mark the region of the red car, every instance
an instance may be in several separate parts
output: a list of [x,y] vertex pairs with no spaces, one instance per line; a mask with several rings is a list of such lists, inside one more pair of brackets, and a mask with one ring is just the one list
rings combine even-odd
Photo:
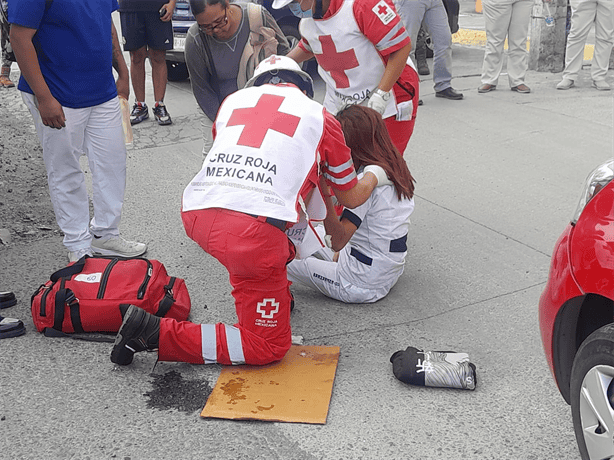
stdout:
[[579,449],[583,459],[609,459],[614,456],[614,182],[614,160],[610,160],[597,168],[588,177],[583,189],[581,198],[572,220],[556,243],[552,256],[548,281],[539,301],[539,316],[542,341],[547,359],[562,396],[571,405],[574,427]]

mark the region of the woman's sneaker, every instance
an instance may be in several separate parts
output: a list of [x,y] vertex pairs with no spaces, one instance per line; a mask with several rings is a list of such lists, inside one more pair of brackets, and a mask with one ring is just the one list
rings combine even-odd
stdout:
[[139,102],[135,102],[132,111],[130,115],[130,121],[131,125],[137,124],[149,118],[148,109],[147,105]]
[[143,255],[147,250],[147,246],[146,244],[133,241],[128,241],[119,236],[105,237],[99,237],[93,236],[91,244],[92,252],[96,254],[117,256],[126,257],[137,257]]

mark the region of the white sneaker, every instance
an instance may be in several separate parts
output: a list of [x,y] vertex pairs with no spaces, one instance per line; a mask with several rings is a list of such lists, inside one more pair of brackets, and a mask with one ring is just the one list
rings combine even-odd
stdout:
[[607,91],[611,90],[611,88],[609,84],[604,80],[594,80],[592,84],[592,86],[598,90],[603,91]]
[[561,82],[559,82],[555,87],[559,90],[565,90],[569,89],[574,86],[574,80],[572,80],[566,77],[564,77]]
[[119,236],[111,237],[98,237],[94,236],[91,243],[92,249],[95,254],[112,255],[126,257],[137,257],[143,254],[147,251],[147,246],[146,244],[133,241],[128,241]]
[[74,251],[69,251],[68,254],[68,259],[69,263],[78,261],[81,258],[85,255],[87,255],[92,256],[93,254],[91,248],[87,247],[89,248],[85,248]]

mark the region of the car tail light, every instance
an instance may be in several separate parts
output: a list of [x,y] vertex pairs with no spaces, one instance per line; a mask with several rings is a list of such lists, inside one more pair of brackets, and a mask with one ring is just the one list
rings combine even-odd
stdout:
[[601,165],[590,173],[585,182],[579,202],[572,218],[572,224],[576,223],[585,207],[591,199],[614,179],[614,160],[611,160]]

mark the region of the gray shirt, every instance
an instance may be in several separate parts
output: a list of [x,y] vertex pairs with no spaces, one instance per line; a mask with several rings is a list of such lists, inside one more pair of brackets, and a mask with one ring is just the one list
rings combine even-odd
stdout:
[[[241,57],[250,35],[250,28],[246,4],[233,3],[241,7],[242,15],[240,25],[235,35],[226,41],[220,41],[209,35],[201,33],[197,23],[193,24],[188,31],[185,46],[185,60],[188,68],[193,93],[200,107],[210,120],[214,120],[221,103],[228,95],[238,90],[237,79]],[[276,36],[278,43],[277,54],[286,55],[289,51],[289,44],[273,18],[266,9],[262,8],[264,14],[263,26],[272,28],[277,31]],[[207,56],[204,39],[210,50],[217,77],[217,85],[213,80],[207,64]]]

